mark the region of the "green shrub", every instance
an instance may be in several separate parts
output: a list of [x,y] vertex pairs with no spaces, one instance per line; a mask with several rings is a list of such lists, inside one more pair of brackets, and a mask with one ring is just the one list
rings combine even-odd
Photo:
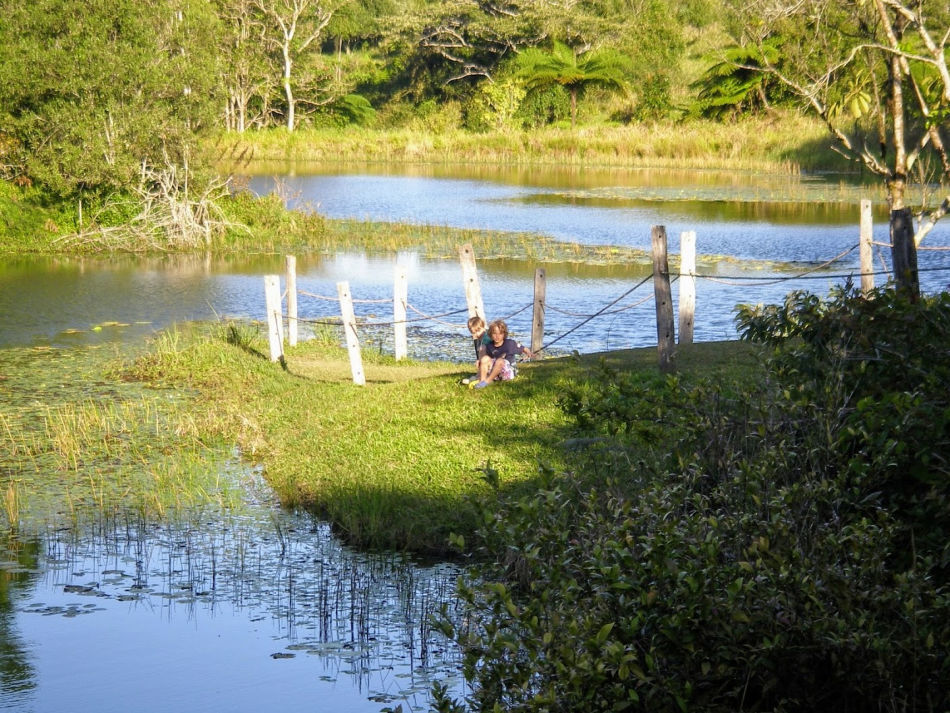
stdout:
[[666,380],[647,385],[605,367],[588,383],[571,390],[563,401],[587,447],[573,472],[547,476],[535,496],[493,501],[482,508],[481,561],[462,586],[463,616],[442,620],[465,650],[465,674],[473,685],[469,706],[477,711],[817,711],[826,710],[945,711],[950,703],[950,667],[942,643],[950,639],[950,591],[948,587],[948,458],[950,299],[945,295],[912,304],[885,290],[868,300],[845,288],[824,301],[803,293],[791,294],[783,306],[741,309],[738,319],[744,337],[772,346],[763,381],[744,385]]

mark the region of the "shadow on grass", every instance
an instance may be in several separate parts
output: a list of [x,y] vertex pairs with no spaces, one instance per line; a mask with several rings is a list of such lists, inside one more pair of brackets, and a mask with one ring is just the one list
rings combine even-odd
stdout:
[[[449,535],[454,533],[469,538],[478,526],[479,505],[490,509],[492,501],[534,492],[543,484],[542,469],[569,470],[574,453],[586,446],[572,421],[558,408],[558,399],[605,367],[621,371],[640,373],[647,388],[665,389],[665,378],[659,373],[656,349],[636,349],[524,363],[517,379],[474,391],[457,383],[469,370],[457,365],[453,371],[418,378],[418,393],[410,396],[397,385],[390,393],[414,400],[408,410],[468,409],[471,419],[439,425],[427,443],[415,444],[423,454],[435,444],[479,443],[479,453],[459,475],[465,482],[448,492],[437,482],[428,487],[411,487],[411,476],[405,483],[344,485],[317,496],[319,513],[329,518],[343,537],[355,545],[404,549],[443,556],[450,553]],[[758,364],[754,347],[743,342],[697,344],[678,351],[679,372],[686,378],[734,377]],[[512,454],[521,459],[520,464],[498,458]],[[372,440],[372,426],[362,435]]]

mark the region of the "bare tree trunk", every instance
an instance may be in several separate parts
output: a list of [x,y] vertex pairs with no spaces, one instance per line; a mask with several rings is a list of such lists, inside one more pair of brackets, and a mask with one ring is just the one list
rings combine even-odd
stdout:
[[896,282],[899,290],[906,292],[911,299],[916,301],[920,293],[916,247],[914,237],[914,230],[912,213],[909,208],[900,208],[890,212],[889,222],[892,251],[892,259]]
[[[897,289],[905,292],[913,299],[917,299],[920,293],[917,265],[916,245],[911,211],[905,207],[905,195],[907,175],[907,154],[904,118],[905,114],[903,91],[903,68],[900,55],[896,52],[891,55],[889,63],[889,75],[891,113],[895,156],[893,170],[887,181],[888,198],[890,203],[890,233],[893,264]],[[891,46],[898,48],[903,25],[901,17],[896,17],[894,23],[890,23],[882,0],[875,1]]]
[[283,79],[284,89],[287,105],[287,128],[288,132],[293,132],[295,125],[295,102],[291,82],[292,61],[290,55],[290,48],[286,43],[283,50],[284,66],[284,77]]

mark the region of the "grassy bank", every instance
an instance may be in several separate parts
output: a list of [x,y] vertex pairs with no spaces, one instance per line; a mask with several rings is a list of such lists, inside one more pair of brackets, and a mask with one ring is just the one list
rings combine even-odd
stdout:
[[[472,498],[490,495],[493,487],[514,492],[531,489],[541,467],[563,469],[569,466],[571,428],[557,402],[571,383],[583,380],[601,361],[597,355],[524,364],[517,381],[476,392],[459,385],[467,365],[438,362],[396,364],[388,357],[365,355],[366,387],[352,385],[346,354],[331,342],[311,341],[288,351],[286,371],[265,359],[263,338],[250,328],[232,326],[190,339],[175,333],[157,340],[149,356],[141,358],[125,372],[126,377],[195,390],[200,395],[191,406],[206,438],[238,443],[245,458],[262,465],[266,477],[286,505],[306,507],[327,516],[350,541],[366,546],[398,547],[423,552],[441,552],[447,548],[450,533],[470,534],[476,524]],[[698,344],[680,353],[680,364],[685,379],[715,373],[739,376],[752,362],[746,345],[735,343]],[[642,375],[643,381],[662,391],[664,382],[657,372],[655,348],[611,353],[603,357],[613,365]]]
[[459,130],[434,132],[419,128],[378,131],[362,129],[299,130],[289,134],[281,129],[216,136],[214,147],[219,155],[257,161],[347,161],[400,162],[598,166],[637,168],[692,168],[796,172],[847,168],[846,164],[828,148],[827,129],[817,121],[791,114],[768,118],[746,118],[736,122],[722,123],[703,120],[663,124],[646,123],[618,126],[606,126],[477,133]]

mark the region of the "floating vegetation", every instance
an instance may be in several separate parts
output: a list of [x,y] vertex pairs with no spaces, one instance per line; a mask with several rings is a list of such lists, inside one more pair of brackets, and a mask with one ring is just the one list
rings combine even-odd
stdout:
[[232,504],[235,497],[225,475],[237,462],[229,446],[206,442],[192,413],[175,407],[182,394],[171,390],[162,391],[108,378],[102,364],[118,354],[96,347],[57,350],[45,348],[0,349],[0,368],[7,376],[0,384],[0,499],[7,526],[14,530],[23,519],[45,520],[51,517],[73,519],[90,507],[106,511],[131,507],[143,513],[163,514],[170,508],[190,507],[202,503]]

